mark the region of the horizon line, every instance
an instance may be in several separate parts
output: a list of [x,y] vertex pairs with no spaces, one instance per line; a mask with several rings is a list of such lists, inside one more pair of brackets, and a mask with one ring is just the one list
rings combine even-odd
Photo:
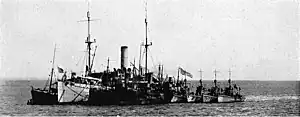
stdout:
[[[41,79],[41,77],[22,77],[18,78],[14,77],[2,77],[1,79],[0,77],[0,81],[14,81],[19,80],[23,81],[26,80],[24,81],[37,80],[48,80],[48,78],[46,79]],[[236,79],[234,80],[230,79],[233,81],[300,81],[300,79],[286,80],[287,79],[281,80],[276,80],[274,79],[275,80],[270,79],[272,80],[264,79],[264,80],[248,79]],[[199,81],[199,79],[187,79],[187,81]],[[208,80],[210,79],[202,79],[202,81],[212,81],[215,79]],[[228,80],[220,79],[218,80],[216,81],[226,81]]]

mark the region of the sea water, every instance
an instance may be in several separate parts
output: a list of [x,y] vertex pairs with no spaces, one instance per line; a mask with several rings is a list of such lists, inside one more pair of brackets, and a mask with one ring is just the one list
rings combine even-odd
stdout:
[[[118,115],[122,116],[131,115],[151,115],[156,116],[167,115],[192,116],[196,115],[205,116],[207,115],[212,116],[220,115],[227,116],[235,115],[234,116],[274,116],[299,116],[300,114],[299,106],[300,86],[299,88],[300,81],[232,81],[242,88],[241,92],[246,98],[245,102],[227,103],[215,103],[211,104],[201,103],[175,103],[169,104],[147,105],[139,105],[119,106],[115,105],[107,106],[96,106],[74,105],[27,105],[27,102],[31,97],[30,91],[32,86],[42,88],[44,87],[46,81],[42,80],[2,80],[0,83],[0,115],[35,116],[49,116],[53,115],[56,116],[67,115],[71,116],[106,115]],[[194,91],[199,81],[191,81],[192,92]],[[212,86],[212,81],[203,81],[206,87]],[[218,83],[221,86],[227,85],[225,80]]]

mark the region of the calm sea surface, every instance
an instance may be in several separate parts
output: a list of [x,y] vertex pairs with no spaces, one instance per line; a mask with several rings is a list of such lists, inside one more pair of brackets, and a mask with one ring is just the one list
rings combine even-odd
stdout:
[[[0,81],[0,115],[15,115],[20,116],[24,115],[29,116],[38,116],[43,115],[47,116],[52,115],[58,116],[63,115],[77,116],[98,115],[164,115],[185,115],[189,116],[198,115],[208,115],[212,116],[219,115],[227,116],[232,115],[259,115],[266,116],[264,115],[272,116],[276,115],[283,116],[300,116],[299,108],[300,98],[299,100],[300,92],[300,81],[233,81],[242,88],[242,92],[246,97],[246,102],[214,104],[205,104],[197,103],[199,104],[187,103],[173,104],[151,105],[116,106],[93,106],[71,105],[53,105],[49,106],[31,105],[27,105],[27,100],[31,98],[30,91],[30,86],[40,87],[44,86],[45,81],[39,80],[28,81],[26,80],[17,80],[15,81]],[[208,86],[212,85],[212,81],[203,81]],[[192,86],[196,86],[197,82],[191,82]],[[225,84],[224,82],[219,82],[221,86]]]

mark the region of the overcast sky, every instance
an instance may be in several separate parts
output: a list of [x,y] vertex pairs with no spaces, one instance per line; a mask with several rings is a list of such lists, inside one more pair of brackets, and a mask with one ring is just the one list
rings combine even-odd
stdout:
[[[203,70],[204,79],[209,80],[213,79],[213,69],[219,70],[218,79],[223,80],[228,79],[228,69],[232,69],[232,80],[299,80],[298,48],[299,22],[299,2],[294,0],[175,0],[148,0],[149,39],[153,44],[150,48],[149,65],[152,69],[159,63],[163,64],[166,72],[171,75],[176,75],[178,66],[193,74],[194,79],[199,79],[199,68]],[[86,46],[84,42],[87,36],[87,23],[77,21],[86,19],[86,13],[88,9],[87,0],[0,0],[0,78],[19,79],[27,79],[31,77],[46,79],[51,69],[51,61],[53,54],[54,43],[57,43],[58,49],[56,56],[56,64],[73,71],[79,71],[83,69],[83,57]],[[138,65],[139,49],[140,45],[145,39],[145,26],[144,22],[145,12],[145,5],[144,0],[91,0],[90,5],[91,17],[99,20],[91,23],[91,37],[96,39],[98,47],[96,53],[94,69],[101,72],[105,69],[107,58],[110,57],[112,67],[120,68],[120,46],[125,45],[129,46],[129,59],[132,63],[134,59]]]

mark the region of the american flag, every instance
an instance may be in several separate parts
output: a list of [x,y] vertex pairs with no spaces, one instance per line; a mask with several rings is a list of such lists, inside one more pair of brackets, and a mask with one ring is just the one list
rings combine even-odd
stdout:
[[58,72],[61,73],[65,72],[64,71],[63,68],[62,68],[58,66],[57,69],[58,67]]
[[180,67],[179,66],[180,73],[183,75],[185,75],[191,78],[193,78],[193,75],[190,73],[186,71]]

